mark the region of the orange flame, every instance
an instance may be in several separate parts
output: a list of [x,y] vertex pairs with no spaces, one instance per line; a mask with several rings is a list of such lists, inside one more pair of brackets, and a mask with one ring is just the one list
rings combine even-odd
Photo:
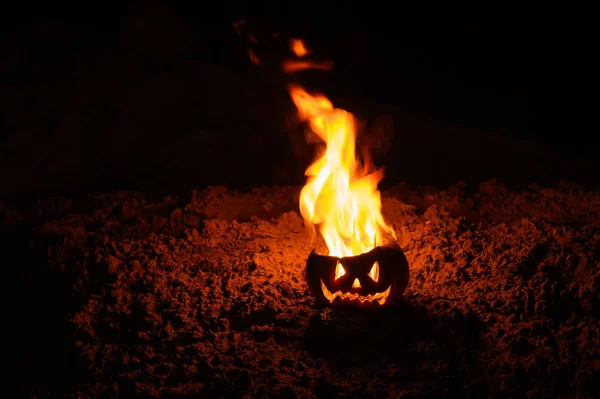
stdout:
[[305,221],[311,226],[317,226],[327,245],[330,256],[354,256],[369,251],[382,242],[383,234],[387,233],[395,237],[394,231],[385,222],[381,213],[381,200],[377,185],[383,177],[383,169],[375,170],[369,158],[362,162],[356,158],[356,136],[354,116],[345,110],[334,108],[331,102],[322,94],[310,95],[299,85],[289,85],[288,90],[301,118],[309,121],[311,129],[326,143],[326,151],[304,172],[308,179],[300,194],[300,211]]
[[256,55],[253,50],[249,47],[248,48],[248,52],[249,58],[252,63],[252,64],[257,66],[260,65],[260,60]]
[[[345,110],[334,108],[330,100],[322,94],[310,95],[300,85],[290,84],[288,90],[301,118],[309,121],[311,129],[326,143],[326,149],[306,170],[307,182],[300,194],[300,211],[306,223],[313,228],[317,227],[326,242],[330,255],[340,257],[358,255],[369,251],[382,243],[384,232],[395,238],[394,230],[386,224],[381,213],[381,198],[377,186],[383,177],[383,169],[375,169],[368,154],[364,154],[362,161],[356,158],[356,133],[354,116]],[[283,72],[290,73],[311,69],[331,70],[333,65],[332,61],[287,60],[282,63]],[[291,49],[299,58],[309,53],[300,39],[291,39],[289,43]],[[253,64],[259,65],[260,61],[249,47],[248,53]],[[235,23],[234,27],[239,35],[241,27],[246,21],[242,20]],[[375,265],[369,274],[377,281],[378,271]],[[386,300],[389,289],[380,296],[369,299]],[[328,295],[331,301],[338,293]]]
[[331,60],[318,61],[296,60],[286,60],[282,62],[282,68],[285,73],[293,73],[305,70],[312,69],[327,71],[331,70],[333,68],[333,64]]
[[237,34],[241,36],[241,31],[240,27],[246,23],[247,21],[246,19],[242,19],[233,23],[233,26],[237,33]]
[[304,43],[301,39],[290,38],[289,40],[289,44],[290,48],[294,53],[297,57],[302,57],[308,54],[309,53]]
[[[249,58],[253,65],[260,66],[260,60],[250,46],[247,46],[247,50]],[[241,27],[248,22],[245,18],[237,21],[232,24],[237,33],[241,38],[242,32]],[[251,43],[258,44],[258,40],[252,32],[248,32],[248,39]]]

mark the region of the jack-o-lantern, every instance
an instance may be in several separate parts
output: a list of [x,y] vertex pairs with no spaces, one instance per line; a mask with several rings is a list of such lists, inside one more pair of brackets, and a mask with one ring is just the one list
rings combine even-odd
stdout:
[[308,286],[316,300],[331,307],[375,307],[388,306],[402,296],[408,284],[409,278],[408,262],[397,242],[383,246],[377,247],[366,253],[359,255],[339,258],[339,257],[320,255],[313,250],[308,258],[305,273]]

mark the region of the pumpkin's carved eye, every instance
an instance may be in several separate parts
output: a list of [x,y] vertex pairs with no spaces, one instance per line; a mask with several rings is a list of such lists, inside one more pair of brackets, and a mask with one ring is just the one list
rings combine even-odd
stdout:
[[378,282],[379,276],[379,267],[378,262],[375,262],[372,267],[369,273],[367,274],[376,282]]
[[335,273],[335,278],[336,280],[345,275],[346,273],[345,269],[342,266],[339,262],[336,264]]

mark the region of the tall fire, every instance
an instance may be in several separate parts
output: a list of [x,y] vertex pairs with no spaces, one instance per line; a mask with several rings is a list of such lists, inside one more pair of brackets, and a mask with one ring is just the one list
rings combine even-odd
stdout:
[[[401,249],[395,242],[395,231],[386,224],[381,212],[382,204],[377,186],[383,177],[383,168],[375,168],[367,148],[357,153],[355,119],[351,113],[333,106],[330,100],[322,94],[310,94],[299,84],[289,84],[288,91],[299,113],[300,119],[309,123],[311,129],[325,143],[325,149],[306,170],[307,181],[300,194],[300,211],[306,223],[312,228],[316,227],[326,243],[330,255],[324,256],[312,252],[307,262],[306,274],[307,282],[317,300],[335,306],[372,306],[388,304],[403,294],[408,282],[408,263]],[[290,49],[301,59],[306,53],[304,43],[296,39],[290,42]],[[295,63],[321,70],[324,63],[300,62]],[[289,61],[282,64],[285,72],[289,71]],[[382,246],[387,236],[393,238],[389,244]]]
[[[311,94],[298,84],[292,83],[287,88],[302,121],[308,122],[311,129],[324,142],[324,149],[306,170],[307,181],[300,194],[300,211],[307,225],[322,236],[329,251],[329,255],[321,255],[313,251],[309,256],[306,267],[306,277],[308,285],[316,300],[331,306],[377,306],[388,305],[403,294],[408,284],[408,263],[404,254],[396,242],[394,230],[385,222],[381,212],[382,205],[378,185],[384,174],[383,168],[375,168],[367,148],[357,150],[356,145],[357,134],[355,117],[349,112],[335,107],[327,97],[319,93]],[[297,73],[308,69],[329,71],[334,64],[329,60],[306,59],[312,53],[301,39],[289,38],[288,46],[295,58],[282,60],[281,68],[284,73]],[[250,46],[248,50],[254,65],[261,65]],[[240,35],[240,25],[234,25]]]
[[[301,85],[289,84],[288,90],[302,120],[308,121],[313,132],[319,136],[325,144],[325,150],[306,170],[307,182],[300,194],[300,211],[305,221],[312,227],[317,226],[327,245],[330,256],[342,257],[359,255],[369,251],[382,242],[384,232],[396,238],[394,232],[385,222],[381,212],[380,194],[377,187],[383,176],[383,169],[375,169],[367,150],[362,152],[362,159],[357,159],[355,120],[352,114],[344,110],[335,108],[328,98],[321,94],[310,95]],[[300,58],[308,54],[304,42],[299,39],[290,39],[290,49]],[[318,69],[322,63],[306,62],[305,65],[313,65]]]
[[313,226],[317,226],[327,245],[330,256],[342,257],[359,255],[369,251],[383,242],[384,232],[395,237],[393,229],[386,224],[381,213],[381,200],[377,186],[383,176],[383,169],[375,169],[365,151],[362,160],[356,157],[356,136],[354,116],[345,110],[334,108],[331,102],[323,95],[310,95],[299,85],[289,85],[289,92],[299,111],[301,118],[309,121],[311,129],[325,142],[326,149],[306,170],[307,182],[300,193],[300,211],[306,222]]

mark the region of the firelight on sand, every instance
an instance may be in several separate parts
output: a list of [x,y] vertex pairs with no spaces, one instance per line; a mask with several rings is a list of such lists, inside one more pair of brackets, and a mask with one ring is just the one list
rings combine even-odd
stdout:
[[395,237],[394,231],[385,222],[381,212],[381,199],[377,186],[383,176],[383,169],[376,169],[366,151],[362,153],[362,159],[357,158],[355,120],[354,116],[345,110],[334,108],[332,103],[322,94],[311,95],[300,86],[292,84],[287,87],[301,118],[309,121],[311,129],[323,140],[326,146],[325,150],[308,168],[305,173],[308,179],[300,194],[300,211],[305,221],[312,227],[316,226],[326,242],[330,256],[343,257],[360,255],[373,249],[382,243],[384,232]]

